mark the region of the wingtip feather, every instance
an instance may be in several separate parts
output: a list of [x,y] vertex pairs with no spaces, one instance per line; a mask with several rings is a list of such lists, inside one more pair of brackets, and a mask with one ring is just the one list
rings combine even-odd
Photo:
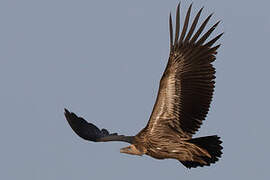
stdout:
[[185,37],[189,22],[190,15],[192,7],[192,3],[191,3],[186,14],[186,15],[183,28],[182,31],[179,41],[181,43],[183,41],[184,37]]
[[176,14],[176,23],[175,32],[175,36],[174,45],[177,45],[178,40],[179,36],[180,26],[180,2],[177,7]]

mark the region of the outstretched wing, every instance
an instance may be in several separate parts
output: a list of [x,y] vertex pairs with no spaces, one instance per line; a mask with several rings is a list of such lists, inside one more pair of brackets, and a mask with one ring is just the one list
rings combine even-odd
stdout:
[[98,127],[91,123],[89,123],[81,117],[78,117],[75,113],[71,112],[69,112],[66,108],[65,111],[65,115],[66,119],[73,130],[77,135],[86,140],[97,142],[116,141],[122,141],[131,143],[134,137],[130,136],[118,135],[117,133],[113,133],[111,135],[107,129],[101,129],[101,131]]
[[170,33],[170,55],[166,69],[160,81],[160,85],[157,99],[147,127],[149,133],[165,133],[173,130],[179,132],[181,137],[191,137],[199,128],[208,113],[214,89],[215,69],[211,63],[216,59],[215,54],[220,45],[214,46],[212,45],[222,36],[223,32],[205,44],[205,41],[217,26],[219,22],[214,25],[204,34],[198,39],[212,15],[209,15],[199,28],[196,33],[192,36],[198,22],[202,9],[202,7],[195,17],[193,22],[187,34],[187,32],[191,9],[192,5],[190,5],[186,15],[181,35],[179,34],[180,24],[180,19],[179,6],[178,4],[176,16],[176,29],[174,43],[173,40],[173,32],[171,14],[169,19]]

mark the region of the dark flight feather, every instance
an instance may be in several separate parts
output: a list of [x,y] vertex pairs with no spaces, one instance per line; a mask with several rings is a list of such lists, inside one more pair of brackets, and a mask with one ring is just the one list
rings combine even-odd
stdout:
[[219,20],[218,22],[211,27],[201,38],[202,39],[198,40],[199,41],[195,44],[199,45],[202,45],[205,41],[210,35],[214,30],[220,22]]
[[195,29],[199,19],[201,13],[203,9],[204,8],[201,8],[194,19],[194,20],[188,33],[188,34],[185,39],[184,44],[186,44],[189,40]]
[[176,14],[176,28],[175,33],[176,31],[175,36],[174,44],[177,44],[178,37],[179,37],[180,23],[180,7],[179,9],[180,6],[180,2],[177,7]]
[[195,42],[201,33],[204,29],[206,25],[212,16],[213,14],[214,13],[210,14],[202,24],[196,33],[191,40],[190,43],[195,43]]
[[188,27],[190,15],[191,10],[192,6],[192,4],[191,4],[188,9],[185,20],[181,35],[179,41],[180,42],[182,42],[186,33]]
[[133,136],[127,136],[119,135],[116,133],[112,133],[111,135],[107,129],[101,129],[101,131],[98,127],[91,123],[89,123],[81,117],[78,117],[75,113],[69,112],[66,108],[65,110],[65,116],[69,124],[76,134],[82,138],[86,140],[92,141],[95,142],[117,141],[122,141],[130,143],[132,143],[133,139]]
[[170,12],[169,19],[169,24],[170,38],[170,49],[172,52],[173,46],[173,32],[172,19],[171,14]]

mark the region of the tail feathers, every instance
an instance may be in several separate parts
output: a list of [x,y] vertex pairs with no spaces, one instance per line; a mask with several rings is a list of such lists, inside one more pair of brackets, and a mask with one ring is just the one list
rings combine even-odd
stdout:
[[209,136],[191,139],[186,142],[192,143],[203,149],[207,151],[211,157],[203,156],[199,156],[198,159],[199,157],[202,161],[201,162],[195,161],[180,161],[182,164],[188,168],[194,168],[200,166],[208,166],[211,164],[216,162],[220,158],[222,153],[221,151],[223,148],[221,145],[222,141],[219,139],[221,138],[216,135],[212,136]]

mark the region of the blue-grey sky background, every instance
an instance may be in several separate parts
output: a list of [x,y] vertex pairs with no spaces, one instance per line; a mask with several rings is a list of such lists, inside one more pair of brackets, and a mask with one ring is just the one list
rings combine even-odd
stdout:
[[[218,20],[223,20],[213,35],[225,31],[224,36],[217,42],[222,44],[215,65],[217,69],[217,82],[213,101],[207,118],[196,136],[201,136],[218,134],[223,140],[224,154],[218,163],[209,167],[199,168],[188,170],[176,160],[158,160],[145,156],[140,157],[120,154],[119,149],[127,144],[119,142],[107,143],[94,143],[85,141],[77,136],[71,129],[64,118],[63,109],[67,108],[97,125],[121,134],[134,135],[145,126],[151,113],[158,89],[159,80],[166,65],[169,51],[168,17],[170,10],[174,16],[178,0],[165,1],[161,0],[116,0],[112,1],[68,0],[0,0],[0,112],[1,116],[0,137],[0,179],[28,179],[49,180],[94,179],[212,179],[268,179],[270,146],[269,141],[269,94],[270,90],[269,79],[269,49],[270,20],[269,9],[270,3],[266,0],[257,1],[231,0],[222,1],[210,0],[193,0],[192,18],[201,6],[205,7],[201,17],[214,13],[209,25],[213,24]],[[183,1],[181,5],[182,17],[191,1]]]

